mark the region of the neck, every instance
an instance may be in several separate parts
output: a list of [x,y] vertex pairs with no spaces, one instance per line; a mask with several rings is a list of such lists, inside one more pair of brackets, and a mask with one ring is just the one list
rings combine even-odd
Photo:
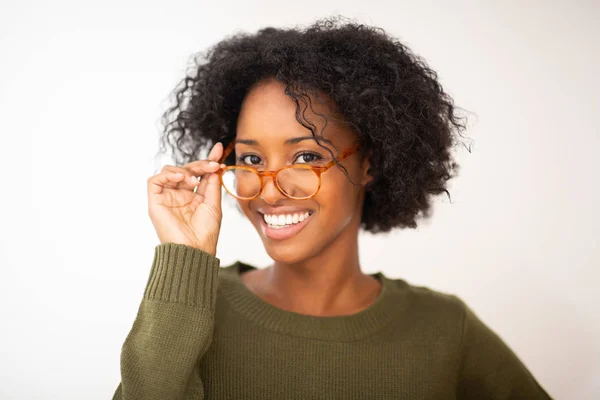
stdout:
[[259,295],[269,302],[280,308],[302,314],[325,316],[342,315],[352,314],[368,307],[379,296],[380,284],[375,278],[362,273],[359,262],[358,243],[358,223],[353,223],[343,230],[333,242],[324,247],[322,251],[311,258],[295,264],[287,264],[276,262],[261,271]]

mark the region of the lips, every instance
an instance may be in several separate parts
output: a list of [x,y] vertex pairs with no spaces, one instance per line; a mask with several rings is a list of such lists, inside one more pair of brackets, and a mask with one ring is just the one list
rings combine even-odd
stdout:
[[260,222],[263,235],[273,240],[284,240],[292,237],[298,234],[312,219],[314,213],[309,213],[308,217],[297,223],[293,223],[290,225],[286,225],[282,227],[273,227],[266,223],[264,215],[260,211],[258,215]]

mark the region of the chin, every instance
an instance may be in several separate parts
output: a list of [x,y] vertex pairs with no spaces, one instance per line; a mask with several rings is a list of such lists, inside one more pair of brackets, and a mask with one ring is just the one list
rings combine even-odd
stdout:
[[274,262],[293,265],[301,263],[306,260],[310,259],[317,255],[321,249],[321,236],[313,233],[305,235],[301,235],[284,240],[273,240],[261,234],[261,231],[258,231],[264,246],[265,251]]
[[292,244],[294,243],[285,244],[281,243],[273,245],[272,243],[266,243],[262,240],[266,251],[273,261],[283,264],[298,264],[313,257],[316,253],[314,252],[315,246],[307,243],[302,246]]

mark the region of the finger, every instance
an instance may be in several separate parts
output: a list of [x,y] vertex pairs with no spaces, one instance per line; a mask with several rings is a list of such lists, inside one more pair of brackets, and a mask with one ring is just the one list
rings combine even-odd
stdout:
[[194,188],[194,193],[204,194],[208,181],[207,179],[203,179],[203,174],[209,173],[219,169],[219,168],[225,166],[222,164],[217,168],[218,164],[216,162],[220,160],[223,152],[223,146],[221,142],[217,142],[213,147],[208,155],[207,160],[199,160],[188,163],[183,166],[199,176],[200,184]]
[[199,185],[195,188],[195,192],[200,194],[204,195],[208,182],[208,178],[209,174],[203,175],[200,179]]
[[168,171],[155,175],[148,179],[148,192],[151,194],[161,194],[164,188],[176,188],[179,182],[185,179],[185,174],[178,172],[172,172]]
[[186,169],[182,167],[173,166],[169,165],[164,165],[160,172],[172,172],[177,173],[177,172],[181,173],[185,175],[185,179],[181,181],[177,188],[188,190],[193,190],[199,183],[199,182],[196,176],[193,172]]
[[[223,151],[223,146],[221,142],[217,142],[213,148],[208,156],[209,160],[217,161],[221,158]],[[201,179],[199,185],[196,190],[199,194],[200,193],[204,194],[206,190],[208,183],[208,179]],[[221,168],[225,167],[225,164],[221,164],[220,167]]]
[[210,160],[198,160],[183,165],[182,168],[189,170],[193,175],[200,176],[204,174],[214,172],[218,169],[219,165],[217,162]]
[[219,161],[223,153],[223,146],[221,142],[217,142],[213,147],[210,152],[208,156],[208,159],[214,161]]
[[198,193],[204,194],[206,190],[209,181],[208,178],[209,174],[202,176],[198,185],[196,191]]
[[[210,175],[206,174],[208,175],[205,175],[200,178],[200,182],[196,190],[199,193],[204,193],[208,184],[208,179],[206,178]],[[216,171],[214,172],[219,172],[219,169],[224,167],[224,164],[221,164],[220,168]]]
[[211,162],[212,161],[218,161],[223,153],[223,147],[221,143],[217,142],[213,147],[205,160],[197,160],[189,162],[183,165],[184,168],[192,167],[196,167],[198,165],[203,165]]
[[220,215],[221,211],[221,185],[220,180],[218,174],[213,173],[209,175],[207,180],[208,182],[204,196],[204,203],[209,205],[213,207]]

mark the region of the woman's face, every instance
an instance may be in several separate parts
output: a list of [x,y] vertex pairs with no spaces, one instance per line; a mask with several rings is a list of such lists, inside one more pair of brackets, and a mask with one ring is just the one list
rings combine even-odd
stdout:
[[[271,178],[265,177],[263,192],[253,200],[238,200],[239,206],[257,230],[270,257],[277,262],[288,263],[298,263],[316,256],[325,248],[340,237],[356,237],[360,224],[360,214],[364,197],[364,186],[371,178],[367,175],[368,159],[361,164],[358,152],[341,161],[355,185],[350,182],[342,170],[336,164],[321,175],[321,187],[314,197],[304,200],[290,199],[278,190]],[[252,166],[260,170],[274,171],[292,164],[325,165],[331,159],[330,153],[317,144],[310,131],[295,119],[296,107],[291,98],[284,94],[284,85],[271,78],[254,87],[244,99],[237,124],[235,151],[238,165]],[[326,120],[307,109],[304,117],[316,127],[316,132],[331,143],[320,141],[338,156],[355,143],[356,138],[354,133],[333,120],[333,114],[326,103],[313,98],[313,110],[328,117],[327,127],[323,130]],[[276,226],[270,226],[265,220],[271,222],[276,218]],[[290,143],[285,141],[299,138],[307,138]],[[281,226],[284,218],[288,223],[291,217],[292,223]]]

